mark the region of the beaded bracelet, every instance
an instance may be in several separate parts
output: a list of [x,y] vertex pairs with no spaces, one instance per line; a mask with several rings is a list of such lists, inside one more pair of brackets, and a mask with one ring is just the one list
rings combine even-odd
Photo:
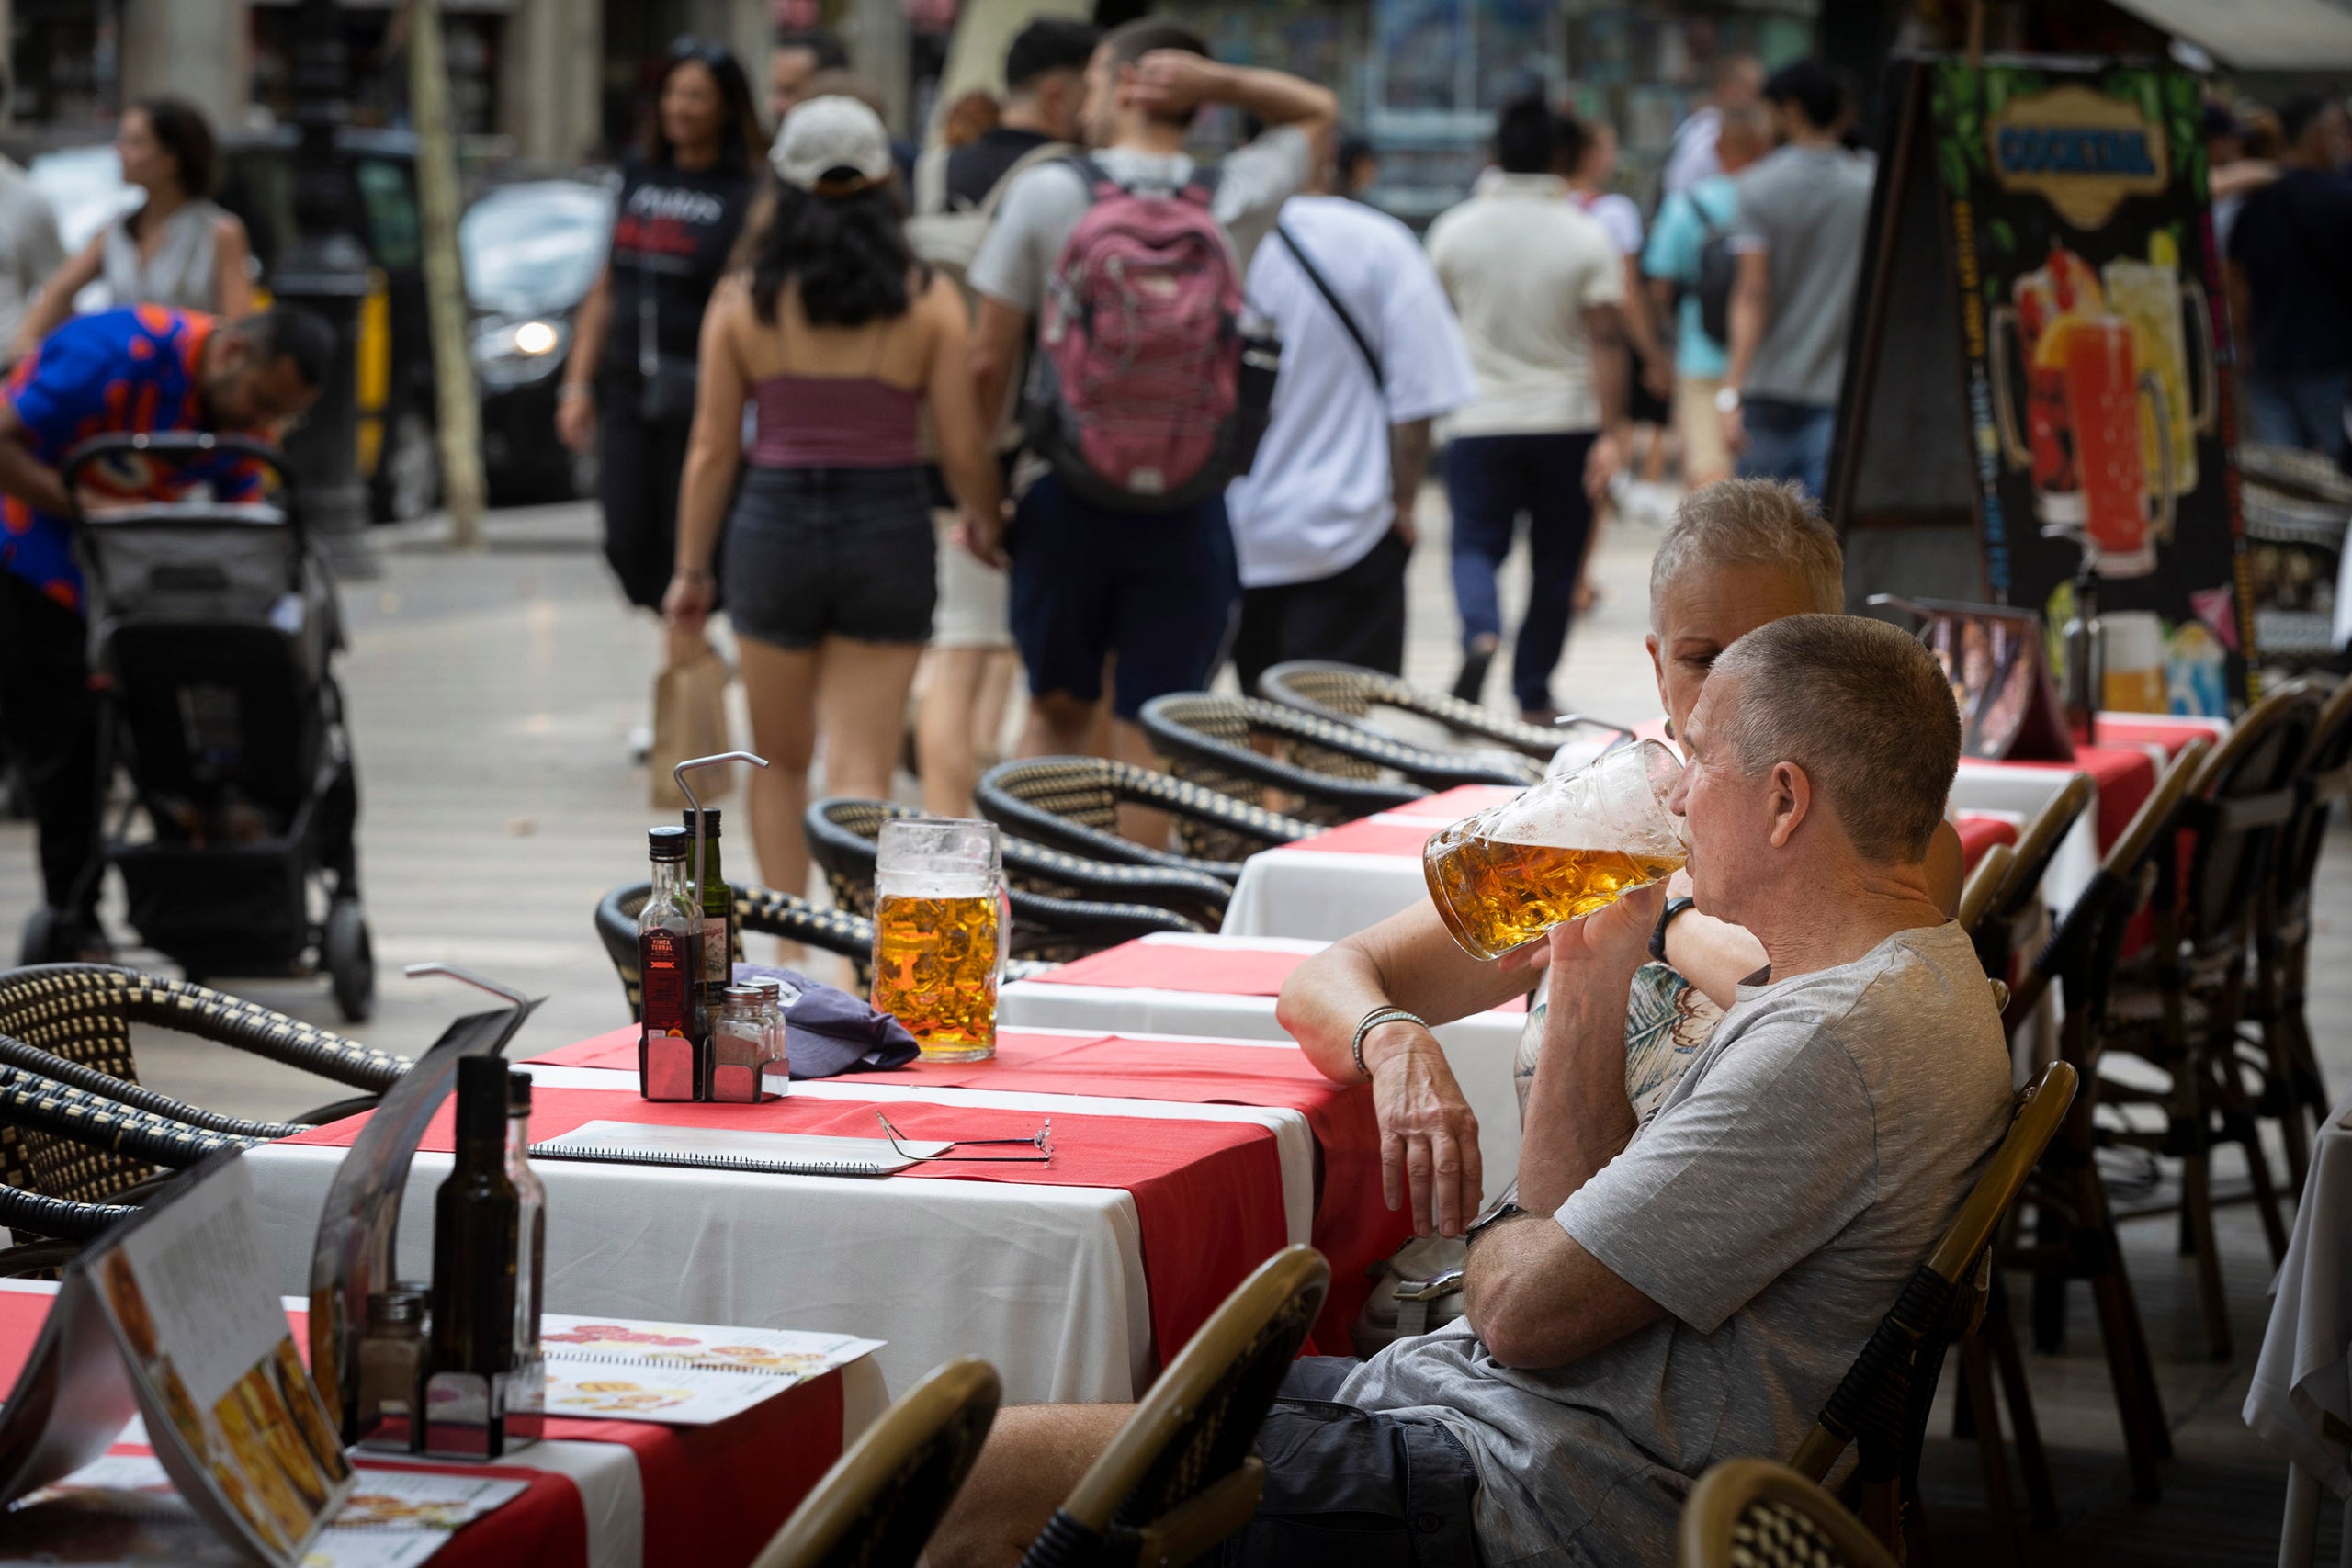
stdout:
[[1362,1077],[1368,1080],[1373,1077],[1365,1063],[1363,1053],[1363,1041],[1370,1031],[1386,1022],[1408,1021],[1427,1029],[1427,1021],[1407,1009],[1391,1005],[1377,1008],[1369,1012],[1356,1028],[1351,1044],[1351,1055],[1354,1066]]

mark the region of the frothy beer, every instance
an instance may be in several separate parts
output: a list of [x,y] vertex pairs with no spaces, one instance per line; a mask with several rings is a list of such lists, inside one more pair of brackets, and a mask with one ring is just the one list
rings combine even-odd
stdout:
[[1000,943],[1000,902],[993,890],[967,895],[931,896],[882,893],[876,901],[873,1005],[898,1019],[916,1040],[925,1059],[965,1060],[992,1053],[995,1037]]
[[1645,741],[1608,754],[1578,773],[1548,779],[1521,796],[1441,829],[1424,846],[1424,870],[1431,898],[1448,930],[1465,951],[1483,959],[1495,958],[1540,937],[1555,925],[1588,916],[1630,891],[1668,876],[1684,864],[1688,853],[1664,805],[1680,764],[1663,746]]

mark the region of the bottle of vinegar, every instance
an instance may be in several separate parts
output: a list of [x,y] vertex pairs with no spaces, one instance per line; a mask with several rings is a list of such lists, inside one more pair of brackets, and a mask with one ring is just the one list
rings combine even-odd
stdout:
[[649,831],[651,889],[638,922],[638,953],[642,991],[639,1072],[641,1096],[651,1100],[691,1101],[707,1098],[707,1014],[701,1002],[704,918],[689,888],[690,833],[682,827],[659,827]]
[[433,1371],[462,1373],[496,1381],[508,1372],[514,1350],[520,1199],[507,1170],[508,1089],[506,1063],[495,1055],[464,1057],[458,1063],[456,1163],[435,1198],[430,1340]]
[[[701,909],[703,953],[701,1000],[707,1017],[715,1022],[723,1008],[725,989],[731,984],[735,922],[731,888],[722,873],[720,847],[721,808],[706,807],[701,812],[704,836],[701,886],[692,901]],[[694,863],[691,837],[695,829],[695,811],[690,807],[683,811],[684,824],[689,835],[688,873],[691,877]]]

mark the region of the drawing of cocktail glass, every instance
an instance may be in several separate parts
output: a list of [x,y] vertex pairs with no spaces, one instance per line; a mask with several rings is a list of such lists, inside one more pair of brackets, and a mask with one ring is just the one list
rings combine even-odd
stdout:
[[[2169,488],[2173,496],[2189,493],[2198,487],[2197,438],[2213,429],[2218,409],[2218,378],[2212,348],[2211,319],[2204,291],[2198,279],[2180,280],[2170,235],[2159,232],[2151,242],[2149,262],[2122,258],[2109,262],[2102,270],[2109,306],[2132,329],[2135,357],[2141,371],[2157,378],[2169,429]],[[2159,452],[2157,424],[2152,411],[2142,421],[2143,468],[2153,473],[2166,471]],[[2190,344],[2196,347],[2196,375],[2191,380]],[[2184,329],[2184,314],[2193,324]]]

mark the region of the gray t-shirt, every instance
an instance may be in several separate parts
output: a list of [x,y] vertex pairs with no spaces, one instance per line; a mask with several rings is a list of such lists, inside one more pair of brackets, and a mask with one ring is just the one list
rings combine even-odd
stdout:
[[2008,1123],[2010,1062],[1989,987],[1969,939],[1951,923],[1894,934],[1857,962],[1765,987],[1745,987],[1711,1042],[1630,1145],[1556,1211],[1555,1221],[1603,1264],[1664,1308],[1668,1316],[1571,1365],[1542,1371],[1506,1368],[1491,1359],[1464,1320],[1392,1347],[1348,1378],[1339,1398],[1357,1407],[1408,1412],[1440,1421],[1464,1442],[1480,1473],[1476,1525],[1486,1564],[1635,1564],[1670,1561],[1679,1509],[1694,1477],[1725,1456],[1788,1456],[1955,1212]]
[[[1055,161],[1025,170],[1007,190],[992,224],[966,276],[973,290],[1035,316],[1044,300],[1045,285],[1067,240],[1092,202],[1083,178],[1069,162]],[[1277,127],[1220,160],[1211,209],[1235,246],[1238,265],[1245,274],[1257,242],[1272,230],[1284,201],[1302,188],[1309,173],[1311,143],[1295,127]],[[1097,151],[1091,157],[1111,178],[1131,186],[1175,191],[1190,179],[1194,164],[1191,157],[1114,148]]]
[[1873,178],[1871,162],[1850,152],[1785,146],[1736,176],[1737,212],[1729,243],[1736,254],[1764,250],[1770,259],[1770,323],[1741,389],[1745,395],[1819,407],[1835,407],[1838,397]]

